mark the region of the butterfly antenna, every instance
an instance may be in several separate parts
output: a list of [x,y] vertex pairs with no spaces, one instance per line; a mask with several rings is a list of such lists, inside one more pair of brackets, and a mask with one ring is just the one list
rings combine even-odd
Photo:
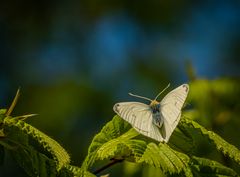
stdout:
[[141,96],[130,93],[129,94],[129,95],[135,97],[147,100],[151,102],[152,100],[146,97]]
[[156,100],[168,87],[169,89],[170,84],[170,82],[160,93],[156,96],[154,100]]

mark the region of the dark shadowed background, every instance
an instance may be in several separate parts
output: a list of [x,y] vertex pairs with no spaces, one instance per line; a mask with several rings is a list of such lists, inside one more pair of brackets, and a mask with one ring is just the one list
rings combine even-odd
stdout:
[[[113,104],[120,101],[136,100],[126,93],[131,92],[152,98],[170,82],[171,88],[188,81],[187,66],[191,65],[194,69],[197,76],[202,78],[213,79],[221,77],[239,77],[240,73],[240,5],[239,1],[203,1],[195,2],[186,0],[174,1],[104,1],[100,2],[92,0],[48,1],[32,1],[28,0],[20,1],[11,0],[0,3],[0,108],[8,108],[18,88],[21,87],[21,97],[12,115],[20,115],[30,113],[40,114],[28,120],[28,122],[57,140],[70,153],[73,165],[80,165],[87,153],[87,149],[94,135],[101,130],[102,126],[114,116],[112,109]],[[24,176],[23,172],[10,159],[6,159],[6,163],[0,173],[7,176],[14,175]]]

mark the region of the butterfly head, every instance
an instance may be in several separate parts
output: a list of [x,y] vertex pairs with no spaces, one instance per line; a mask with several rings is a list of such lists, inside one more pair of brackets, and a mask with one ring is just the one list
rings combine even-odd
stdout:
[[153,107],[160,104],[157,100],[152,100],[150,104],[151,107]]
[[153,113],[159,112],[160,110],[160,103],[158,101],[154,100],[152,100],[150,104],[151,110],[152,108]]

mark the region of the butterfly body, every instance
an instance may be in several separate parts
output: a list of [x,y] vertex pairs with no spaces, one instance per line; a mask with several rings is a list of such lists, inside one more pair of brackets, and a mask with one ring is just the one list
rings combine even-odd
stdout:
[[152,113],[152,119],[153,123],[159,127],[160,128],[161,128],[163,123],[163,119],[161,118],[161,114],[160,110],[161,106],[159,102],[155,100],[153,100],[152,102],[151,100],[150,106]]
[[190,87],[186,84],[184,84],[169,92],[159,103],[156,99],[157,97],[153,100],[146,98],[147,100],[151,101],[149,105],[143,103],[137,102],[124,102],[118,103],[114,105],[113,110],[121,117],[128,122],[140,133],[146,136],[161,142],[168,142],[169,138],[176,127],[180,119],[181,115],[181,109],[187,96]]

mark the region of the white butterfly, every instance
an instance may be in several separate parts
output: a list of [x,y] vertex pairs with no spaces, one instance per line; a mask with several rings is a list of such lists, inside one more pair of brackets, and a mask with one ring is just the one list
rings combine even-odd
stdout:
[[161,102],[159,102],[156,100],[161,93],[169,87],[169,85],[160,93],[156,97],[154,100],[144,97],[136,95],[129,93],[130,95],[148,100],[151,102],[150,105],[148,105],[138,102],[126,102],[116,103],[112,109],[121,117],[128,122],[140,133],[151,138],[161,142],[168,142],[169,138],[176,127],[180,119],[181,115],[181,109],[187,96],[189,89],[188,84],[183,84],[170,92],[163,98]]

